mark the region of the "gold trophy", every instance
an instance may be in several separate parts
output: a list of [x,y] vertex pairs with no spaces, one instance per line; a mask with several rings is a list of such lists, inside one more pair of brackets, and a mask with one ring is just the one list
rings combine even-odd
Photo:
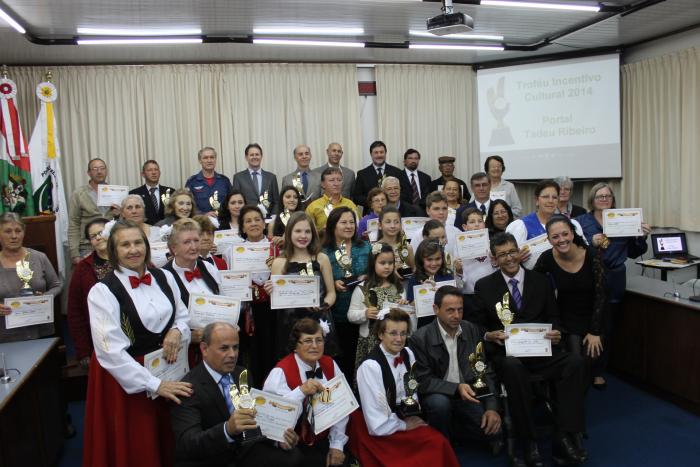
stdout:
[[[229,390],[229,394],[232,403],[235,409],[255,409],[255,400],[250,394],[247,379],[247,370],[243,370],[239,376],[239,383],[238,387],[232,382]],[[246,430],[241,433],[243,445],[251,444],[264,439],[264,437],[259,427],[253,429]]]
[[334,207],[332,203],[332,199],[331,201],[330,198],[328,203],[324,208],[324,212],[327,218],[330,214],[333,211]]
[[268,191],[265,191],[261,196],[260,194],[259,200],[260,204],[267,210],[269,210],[270,206],[269,195]]
[[408,245],[408,241],[405,234],[402,232],[399,244],[397,254],[400,261],[399,267],[397,270],[398,274],[404,279],[410,278],[413,274],[412,268],[408,267],[407,262],[409,254]]
[[344,240],[335,252],[335,256],[336,260],[341,268],[344,272],[344,276],[341,280],[346,287],[358,284],[357,277],[352,274],[352,259],[350,255],[348,255],[347,250],[346,242]]
[[297,173],[293,179],[292,183],[294,187],[301,195],[302,199],[304,199],[306,195],[304,190],[303,188],[303,184],[299,173]]
[[218,211],[220,207],[220,203],[218,199],[218,191],[217,189],[211,197],[210,195],[209,201],[210,205],[214,211]]
[[606,237],[603,233],[603,237],[599,245],[600,248],[602,249],[606,249],[609,247],[610,241],[607,236]]
[[34,296],[34,290],[29,284],[29,283],[33,276],[33,272],[30,267],[28,259],[30,258],[28,253],[24,260],[16,261],[16,273],[17,275],[24,285],[20,290],[19,296]]
[[305,267],[299,271],[299,275],[304,276],[314,276],[313,264],[310,258],[306,263]]
[[413,397],[417,391],[418,383],[414,375],[413,370],[415,363],[410,368],[408,372],[404,374],[403,378],[404,382],[405,396],[401,401],[397,409],[398,415],[404,419],[410,416],[420,416],[421,412],[420,404]]
[[161,195],[161,201],[163,206],[168,206],[171,196],[171,189],[168,189],[165,193]]
[[496,304],[495,306],[498,317],[504,327],[511,324],[514,318],[514,313],[510,310],[509,305],[509,294],[507,291],[503,296],[502,302]]
[[283,213],[280,214],[280,219],[284,226],[286,226],[291,216],[291,214],[290,212],[286,207],[283,212]]
[[480,341],[477,345],[474,353],[471,353],[468,358],[470,366],[476,377],[476,380],[472,387],[476,395],[475,397],[479,399],[493,395],[488,386],[483,380],[487,367],[485,360],[485,355],[482,342]]

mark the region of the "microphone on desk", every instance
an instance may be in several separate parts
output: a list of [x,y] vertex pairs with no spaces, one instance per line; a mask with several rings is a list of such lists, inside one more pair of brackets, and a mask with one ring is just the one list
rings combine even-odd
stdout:
[[0,352],[0,356],[2,361],[2,368],[0,371],[2,371],[0,378],[0,384],[7,384],[11,382],[13,382],[12,381],[11,377],[7,374],[7,371],[5,359],[5,354]]

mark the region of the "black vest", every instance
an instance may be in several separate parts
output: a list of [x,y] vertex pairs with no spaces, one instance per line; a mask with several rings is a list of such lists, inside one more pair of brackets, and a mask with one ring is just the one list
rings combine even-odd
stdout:
[[[368,354],[367,359],[371,359],[377,361],[381,368],[383,384],[386,392],[387,401],[392,412],[396,412],[396,386],[393,374],[386,357],[381,349],[379,345],[378,345]],[[400,354],[403,358],[403,363],[405,366],[407,371],[410,371],[410,363],[408,351],[404,347]]]
[[156,268],[146,270],[152,275],[155,282],[151,287],[157,285],[169,300],[172,306],[172,313],[167,323],[160,332],[154,333],[145,328],[139,316],[134,303],[126,289],[112,270],[101,282],[107,286],[120,304],[120,317],[121,329],[130,340],[131,344],[127,351],[132,357],[141,356],[160,348],[164,337],[171,328],[174,321],[176,308],[174,296],[164,273]]
[[[219,295],[219,288],[217,283],[208,270],[204,263],[204,261],[201,257],[196,260],[195,268],[199,270],[206,285],[207,285],[214,295]],[[181,298],[186,307],[188,306],[189,300],[189,292],[187,288],[177,272],[175,270],[173,266],[174,259],[172,259],[162,268],[171,272],[175,279],[179,289],[180,289]]]

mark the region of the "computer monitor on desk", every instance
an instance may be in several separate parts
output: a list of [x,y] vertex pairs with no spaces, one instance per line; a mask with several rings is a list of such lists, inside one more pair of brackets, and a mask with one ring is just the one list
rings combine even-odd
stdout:
[[675,259],[696,260],[698,257],[688,254],[687,242],[685,232],[673,232],[675,233],[651,234],[651,240],[654,258],[659,259]]

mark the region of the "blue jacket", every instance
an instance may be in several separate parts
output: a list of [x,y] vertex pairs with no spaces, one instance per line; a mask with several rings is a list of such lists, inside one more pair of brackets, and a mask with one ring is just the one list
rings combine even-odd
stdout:
[[192,193],[194,197],[197,211],[201,213],[205,213],[213,210],[210,203],[209,198],[216,192],[218,192],[217,196],[220,204],[223,204],[227,195],[231,190],[231,182],[227,176],[215,172],[214,176],[215,180],[212,186],[208,185],[201,171],[196,174],[189,177],[185,185]]

